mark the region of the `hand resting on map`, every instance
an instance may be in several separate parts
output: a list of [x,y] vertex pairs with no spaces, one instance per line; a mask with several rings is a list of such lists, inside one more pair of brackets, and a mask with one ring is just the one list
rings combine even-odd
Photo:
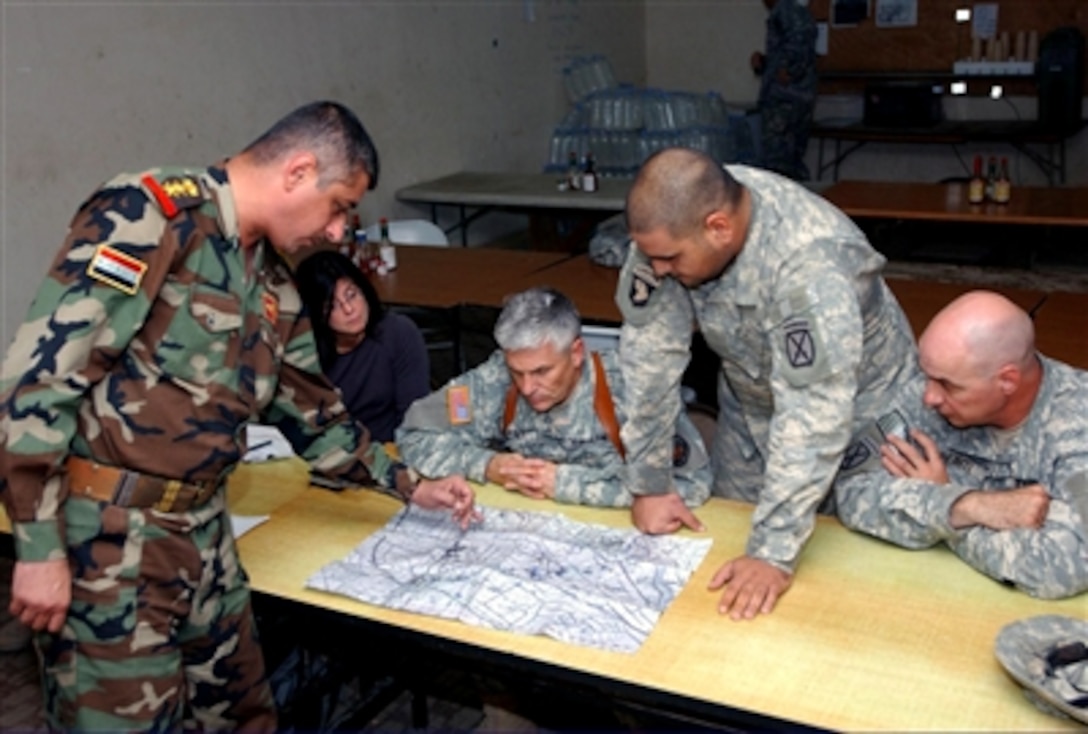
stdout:
[[450,509],[454,520],[465,530],[472,522],[477,522],[483,518],[476,508],[474,490],[462,476],[455,475],[436,479],[421,479],[411,495],[411,502],[425,509]]

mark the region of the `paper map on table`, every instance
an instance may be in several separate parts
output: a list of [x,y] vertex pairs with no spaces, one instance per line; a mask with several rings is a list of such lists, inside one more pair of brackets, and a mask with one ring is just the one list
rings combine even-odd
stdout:
[[569,643],[623,652],[635,652],[710,549],[711,540],[645,535],[633,529],[620,529],[574,521],[555,513],[481,508],[484,520],[463,532],[444,511],[428,511],[409,505],[354,550],[346,559],[325,565],[306,582],[310,588],[336,593],[380,606],[457,620],[473,625],[527,634],[542,634]]

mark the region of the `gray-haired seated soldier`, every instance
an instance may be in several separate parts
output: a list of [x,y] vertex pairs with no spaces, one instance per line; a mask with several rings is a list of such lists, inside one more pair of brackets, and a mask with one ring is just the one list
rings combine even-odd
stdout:
[[[630,506],[633,497],[622,483],[623,447],[618,436],[625,417],[622,411],[624,386],[615,351],[588,352],[581,336],[581,319],[574,305],[564,294],[549,288],[535,288],[511,296],[496,322],[493,335],[500,347],[486,362],[454,379],[442,389],[413,403],[395,437],[403,461],[424,476],[443,476],[456,470],[475,482],[492,482],[536,499],[551,498],[564,503],[604,506]],[[701,505],[709,497],[711,474],[707,452],[693,423],[681,412],[674,437],[674,478],[679,492],[688,506]]]
[[889,412],[855,439],[847,451],[835,488],[839,516],[845,525],[909,548],[923,548],[944,542],[962,559],[984,574],[1041,598],[1071,597],[1088,589],[1088,373],[1036,353],[1032,320],[1022,309],[998,294],[978,290],[959,297],[935,316],[919,340],[920,373],[900,395],[889,396]]

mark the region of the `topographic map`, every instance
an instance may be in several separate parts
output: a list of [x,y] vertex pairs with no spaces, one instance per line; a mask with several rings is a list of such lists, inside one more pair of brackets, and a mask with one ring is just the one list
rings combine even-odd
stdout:
[[384,528],[370,536],[345,559],[328,564],[307,580],[310,588],[340,594],[380,606],[457,620],[473,625],[526,634],[546,635],[568,643],[622,652],[636,652],[670,602],[682,588],[710,548],[712,540],[645,535],[633,529],[620,529],[574,521],[555,513],[481,508],[484,520],[464,532],[443,512],[409,506],[395,515]]

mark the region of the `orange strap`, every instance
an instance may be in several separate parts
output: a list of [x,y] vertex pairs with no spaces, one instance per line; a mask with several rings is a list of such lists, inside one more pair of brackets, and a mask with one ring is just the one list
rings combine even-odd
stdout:
[[597,352],[593,352],[592,356],[596,375],[596,382],[594,396],[594,407],[598,418],[601,422],[621,458],[625,460],[625,450],[620,439],[620,430],[616,416],[614,404],[607,381],[601,358]]
[[[620,431],[613,401],[600,355],[596,352],[591,352],[595,372],[594,409],[610,440],[621,457],[625,460],[625,450],[620,439]],[[507,391],[502,425],[501,429],[504,435],[515,417],[518,397],[518,391],[512,382]]]
[[518,394],[515,384],[511,382],[507,389],[503,419],[501,427],[501,432],[505,434],[516,413]]

